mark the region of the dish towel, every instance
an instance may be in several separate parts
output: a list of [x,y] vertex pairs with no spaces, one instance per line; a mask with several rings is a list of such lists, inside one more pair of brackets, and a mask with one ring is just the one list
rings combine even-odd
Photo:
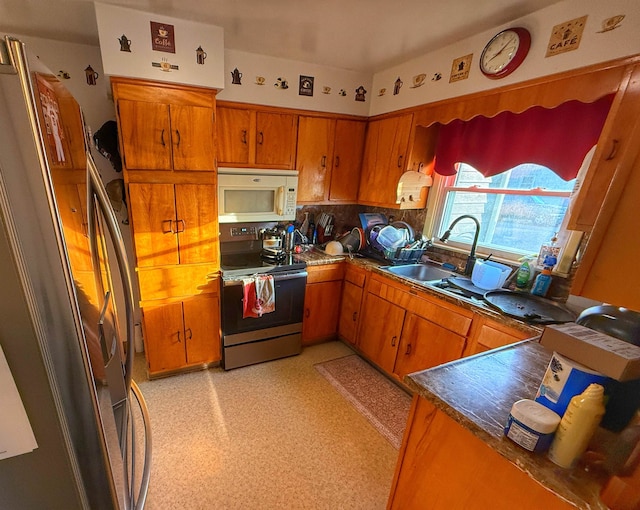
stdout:
[[275,311],[275,288],[273,276],[269,275],[258,275],[253,277],[243,279],[243,318],[253,317],[254,318],[261,317],[263,314]]

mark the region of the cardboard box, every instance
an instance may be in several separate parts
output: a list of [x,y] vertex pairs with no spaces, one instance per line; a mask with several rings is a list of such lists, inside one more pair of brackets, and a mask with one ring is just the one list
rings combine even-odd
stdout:
[[549,349],[580,363],[591,369],[601,373],[619,381],[626,381],[640,378],[640,347],[624,341],[574,323],[550,325],[545,328],[539,342]]

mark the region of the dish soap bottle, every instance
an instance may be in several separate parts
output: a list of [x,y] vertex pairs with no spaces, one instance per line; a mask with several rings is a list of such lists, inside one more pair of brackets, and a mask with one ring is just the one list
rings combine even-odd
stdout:
[[547,255],[544,260],[542,272],[537,276],[531,290],[531,294],[544,297],[547,293],[551,284],[552,280],[551,272],[557,261],[554,255]]
[[533,269],[531,265],[531,261],[536,257],[534,256],[525,256],[520,259],[521,264],[516,274],[516,282],[515,284],[516,290],[526,290],[529,288],[533,275]]
[[602,385],[596,384],[590,384],[582,393],[573,397],[559,425],[548,454],[550,460],[561,467],[566,468],[573,467],[578,459],[585,451],[605,412],[604,400],[604,389]]

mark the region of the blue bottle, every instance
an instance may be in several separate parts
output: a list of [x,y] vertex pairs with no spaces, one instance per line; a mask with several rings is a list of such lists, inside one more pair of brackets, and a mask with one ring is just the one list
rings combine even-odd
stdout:
[[536,278],[530,292],[534,295],[541,296],[546,296],[552,281],[551,271],[558,260],[552,255],[548,255],[543,262],[544,266],[542,271]]

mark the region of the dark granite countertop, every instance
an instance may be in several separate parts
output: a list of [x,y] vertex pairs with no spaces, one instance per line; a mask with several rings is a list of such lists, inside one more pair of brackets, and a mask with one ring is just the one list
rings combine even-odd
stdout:
[[599,493],[603,480],[601,476],[587,471],[580,466],[570,470],[560,468],[547,459],[546,455],[528,452],[505,437],[503,430],[512,405],[517,400],[534,397],[551,357],[552,353],[533,339],[455,361],[406,376],[404,382],[413,392],[429,401],[531,477],[563,499],[583,509],[604,509],[608,508],[600,501]]

